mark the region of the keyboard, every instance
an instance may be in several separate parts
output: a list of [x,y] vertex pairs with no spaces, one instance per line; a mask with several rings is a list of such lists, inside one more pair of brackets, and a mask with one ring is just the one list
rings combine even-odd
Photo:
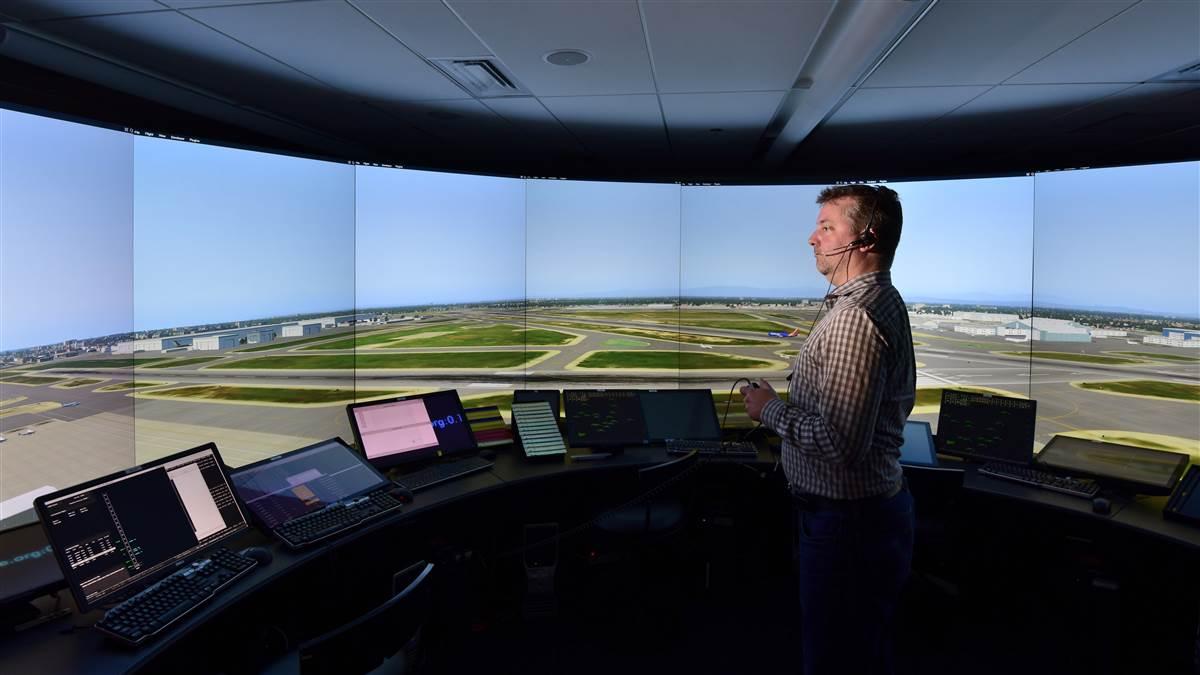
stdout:
[[290,520],[275,527],[273,531],[291,548],[301,548],[336,535],[371,519],[399,510],[402,503],[390,495],[387,489],[372,492],[354,499],[332,504],[324,508]]
[[128,644],[139,644],[153,637],[213,597],[217,592],[248,572],[257,564],[255,560],[222,547],[210,552],[207,557],[194,561],[107,611],[96,627],[108,635]]
[[667,454],[672,455],[685,455],[696,449],[701,456],[716,456],[755,459],[759,456],[756,446],[752,442],[746,441],[686,440],[668,440],[666,444]]
[[468,474],[490,469],[494,464],[477,456],[472,456],[452,461],[435,464],[415,472],[396,476],[395,481],[415,492]]
[[1100,487],[1094,480],[1061,476],[1053,473],[1020,465],[989,462],[980,467],[978,472],[988,476],[1021,483],[1066,494],[1091,499],[1099,493]]

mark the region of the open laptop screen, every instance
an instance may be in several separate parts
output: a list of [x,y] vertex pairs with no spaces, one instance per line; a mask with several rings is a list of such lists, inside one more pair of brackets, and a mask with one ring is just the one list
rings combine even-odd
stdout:
[[389,481],[373,467],[358,455],[339,438],[334,438],[230,471],[230,476],[239,497],[249,510],[265,525],[270,528],[324,507],[389,485]]
[[35,499],[35,506],[65,578],[82,612],[90,609],[116,593],[138,587],[217,542],[247,527],[247,522],[231,490],[216,446],[211,443]]
[[1029,465],[1032,461],[1037,406],[1035,400],[948,389],[943,389],[937,429],[937,448],[939,452],[979,461],[996,461]]
[[647,440],[653,443],[671,440],[720,440],[721,434],[711,389],[680,389],[675,390],[652,390],[640,391],[639,395],[647,432]]
[[476,450],[477,447],[457,392],[453,389],[423,394],[350,404],[347,409],[356,442],[368,460],[379,469],[433,457],[439,454],[454,455]]

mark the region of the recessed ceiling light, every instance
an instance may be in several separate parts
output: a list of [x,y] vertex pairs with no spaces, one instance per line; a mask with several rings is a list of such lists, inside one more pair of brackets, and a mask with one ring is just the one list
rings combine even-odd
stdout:
[[571,49],[562,49],[549,52],[543,56],[545,61],[553,65],[562,66],[574,66],[581,65],[591,60],[590,55],[583,51]]

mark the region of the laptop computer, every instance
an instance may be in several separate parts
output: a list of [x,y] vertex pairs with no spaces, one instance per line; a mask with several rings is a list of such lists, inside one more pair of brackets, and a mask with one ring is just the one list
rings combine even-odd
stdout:
[[238,497],[260,524],[292,548],[301,548],[339,534],[364,522],[400,510],[402,502],[390,494],[396,487],[386,477],[362,458],[339,437],[327,440],[231,470],[229,475]]
[[368,462],[379,469],[391,469],[395,481],[414,491],[478,471],[490,469],[493,463],[477,456],[477,445],[457,391],[445,390],[434,392],[355,403],[347,405],[347,414],[358,447]]
[[982,393],[943,389],[938,421],[936,450],[941,453],[979,462],[995,462],[1027,466],[1032,464],[1037,402],[1033,400]]

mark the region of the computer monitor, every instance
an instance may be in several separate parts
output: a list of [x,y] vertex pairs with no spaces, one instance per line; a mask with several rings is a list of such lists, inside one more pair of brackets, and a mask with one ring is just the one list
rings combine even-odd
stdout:
[[214,544],[246,528],[248,523],[233,493],[216,446],[210,443],[37,498],[34,505],[67,583],[81,611],[87,611],[120,592],[137,589]]
[[[64,584],[64,578],[42,527],[35,521],[28,524],[0,532],[0,609],[61,588]],[[5,624],[0,622],[0,630]]]
[[710,389],[678,389],[674,390],[643,390],[638,393],[647,432],[647,440],[652,443],[670,440],[720,440],[721,432],[712,393]]
[[573,447],[606,447],[617,449],[632,445],[643,445],[646,441],[646,424],[643,416],[640,396],[636,390],[564,390],[563,396],[566,418],[568,444]]
[[549,390],[536,390],[525,389],[521,390],[514,390],[513,395],[513,403],[521,403],[541,401],[546,401],[550,403],[553,413],[556,418],[560,416],[560,402],[561,394],[560,390],[555,389]]
[[943,389],[938,420],[937,451],[974,460],[1030,464],[1033,458],[1033,442],[1036,419],[1036,401],[990,394]]
[[1187,454],[1156,450],[1070,436],[1055,435],[1036,457],[1038,465],[1095,478],[1101,481],[1115,482],[1140,494],[1168,495],[1188,467],[1190,458]]
[[461,454],[478,450],[456,389],[349,404],[347,411],[357,445],[369,462],[378,468],[385,468],[442,456]]
[[935,445],[930,423],[924,421],[908,420],[903,430],[904,439],[900,449],[900,464],[905,465],[932,467],[938,467]]
[[267,527],[271,528],[334,503],[340,502],[391,485],[390,481],[339,438],[334,438],[231,470],[229,475],[240,499],[256,518]]

